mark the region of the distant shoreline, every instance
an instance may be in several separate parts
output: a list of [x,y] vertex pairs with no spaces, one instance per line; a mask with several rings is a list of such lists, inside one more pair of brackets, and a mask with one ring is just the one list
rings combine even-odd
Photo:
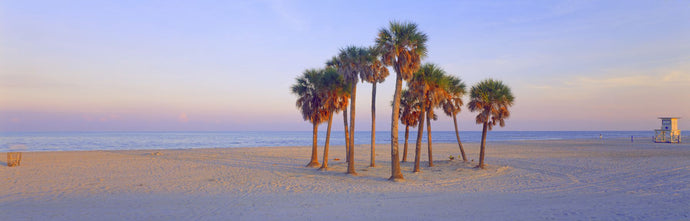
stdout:
[[[310,146],[312,142],[312,132],[306,132],[42,132],[38,133],[34,132],[16,133],[0,133],[0,152],[15,151],[14,145],[24,145],[23,151],[30,152],[40,151],[105,150],[175,149],[224,148],[251,147],[294,146]],[[638,137],[642,139],[654,136],[652,131],[556,131],[491,131],[488,135],[488,142],[519,140],[560,140],[583,139],[599,139],[600,134],[606,139]],[[457,143],[454,131],[432,131],[433,143]],[[475,143],[480,141],[481,132],[464,131],[459,133],[463,143]],[[355,145],[369,145],[371,140],[369,131],[355,132]],[[344,137],[343,132],[331,132],[330,145],[344,145]],[[378,145],[390,144],[390,133],[385,131],[378,131],[376,140]],[[325,132],[321,131],[318,136],[317,142],[320,147],[325,144]],[[408,143],[412,144],[416,143],[416,132],[410,132]],[[399,145],[404,144],[404,130],[399,136]],[[426,142],[426,135],[424,135],[422,142]]]

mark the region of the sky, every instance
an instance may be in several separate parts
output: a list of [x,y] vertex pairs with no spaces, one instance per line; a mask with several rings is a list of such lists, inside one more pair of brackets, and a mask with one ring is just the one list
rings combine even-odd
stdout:
[[[311,125],[302,119],[289,88],[304,70],[323,67],[325,62],[346,46],[372,46],[378,32],[393,20],[415,22],[428,37],[428,56],[422,61],[439,65],[448,73],[460,77],[469,87],[486,78],[500,79],[510,87],[516,99],[505,127],[493,130],[525,131],[558,130],[648,130],[660,128],[660,116],[679,116],[681,129],[690,130],[690,4],[686,1],[225,1],[32,1],[0,1],[0,131],[311,131]],[[393,70],[390,77],[377,87],[376,131],[389,131],[391,127],[391,106],[395,82]],[[357,88],[356,131],[366,131],[371,129],[371,84],[363,82]],[[473,121],[476,114],[464,109],[458,117],[460,130],[476,131],[482,128]],[[432,130],[453,130],[452,118],[442,115],[432,125]],[[338,114],[332,128],[342,129],[342,116]]]

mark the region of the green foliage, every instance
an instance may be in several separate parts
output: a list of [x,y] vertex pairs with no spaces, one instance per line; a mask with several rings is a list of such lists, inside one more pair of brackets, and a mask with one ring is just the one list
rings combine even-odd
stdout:
[[379,34],[375,41],[377,52],[381,53],[383,63],[387,66],[393,66],[395,72],[405,80],[409,80],[414,72],[420,68],[422,58],[426,57],[427,53],[426,43],[428,39],[427,35],[418,30],[417,24],[409,22],[405,22],[391,21],[388,29],[383,28],[379,30]]
[[490,79],[486,79],[473,86],[470,92],[470,103],[468,103],[468,108],[473,112],[477,111],[480,112],[476,117],[476,124],[488,123],[488,129],[491,130],[494,125],[498,124],[502,127],[505,126],[505,121],[510,115],[508,108],[513,105],[514,97],[509,87],[501,81]]
[[436,65],[427,63],[421,66],[419,70],[415,72],[412,78],[408,83],[408,87],[420,101],[425,110],[433,116],[434,120],[436,119],[433,109],[440,106],[447,97],[450,97],[449,89],[453,79],[449,77],[443,69]]
[[325,69],[306,69],[300,77],[296,78],[296,82],[291,88],[291,92],[299,97],[296,102],[296,106],[300,111],[304,119],[310,122],[319,124],[327,120],[329,112],[337,112],[347,106],[350,94],[348,85],[344,80],[342,75],[338,74],[335,68],[329,67]]

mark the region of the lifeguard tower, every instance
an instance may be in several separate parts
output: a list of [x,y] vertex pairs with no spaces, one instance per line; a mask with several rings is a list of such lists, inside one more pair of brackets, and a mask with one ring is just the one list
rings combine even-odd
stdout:
[[677,124],[679,117],[659,117],[662,121],[661,129],[655,130],[654,142],[659,143],[681,143],[681,132],[682,131],[678,130]]

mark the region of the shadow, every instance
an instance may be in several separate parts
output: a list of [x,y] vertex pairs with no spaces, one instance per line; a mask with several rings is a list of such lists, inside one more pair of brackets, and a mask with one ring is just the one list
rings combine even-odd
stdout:
[[0,161],[0,164],[4,167],[9,167],[7,163],[8,162],[2,161]]

